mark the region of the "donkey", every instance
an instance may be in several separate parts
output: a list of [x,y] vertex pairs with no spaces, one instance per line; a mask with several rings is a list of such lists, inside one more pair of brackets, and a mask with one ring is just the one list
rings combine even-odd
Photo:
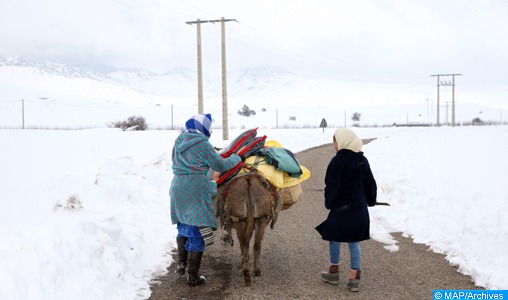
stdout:
[[219,188],[217,198],[217,210],[227,234],[222,240],[233,245],[231,233],[233,227],[236,231],[242,254],[243,272],[245,285],[249,286],[251,284],[249,256],[249,247],[250,241],[253,235],[255,236],[253,248],[254,260],[254,276],[261,276],[261,271],[259,261],[261,249],[261,244],[265,231],[266,226],[271,222],[272,230],[277,218],[276,206],[278,199],[277,192],[274,186],[268,182],[265,178],[254,171],[254,172],[237,175],[227,183]]

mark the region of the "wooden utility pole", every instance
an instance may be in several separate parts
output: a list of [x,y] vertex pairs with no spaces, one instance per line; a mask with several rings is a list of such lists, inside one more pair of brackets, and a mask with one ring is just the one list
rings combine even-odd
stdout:
[[232,21],[237,21],[233,19],[225,19],[223,16],[220,21],[221,21],[221,36],[222,70],[222,118],[223,136],[223,140],[229,140],[228,119],[227,91],[226,60],[225,30],[225,22]]
[[276,109],[276,129],[278,129],[278,109]]
[[25,129],[25,124],[24,109],[24,99],[20,100],[22,101],[22,129]]
[[445,124],[448,125],[449,123],[448,114],[449,116],[449,105],[450,101],[446,101],[446,107],[445,105],[446,109],[445,111],[446,113],[445,120]]
[[452,76],[452,127],[456,126],[455,125],[455,90],[455,75],[462,75],[460,74],[451,74]]
[[234,19],[226,19],[223,17],[219,20],[201,20],[186,22],[188,24],[198,24],[198,113],[203,113],[202,86],[202,80],[201,47],[201,42],[200,23],[212,23],[221,22],[221,45],[222,67],[222,118],[223,140],[227,140],[229,138],[228,125],[227,90],[226,62],[225,30],[225,22],[232,21],[237,21]]
[[[437,77],[437,119],[436,126],[440,126],[440,108],[439,103],[440,105],[439,90],[440,86],[452,86],[452,127],[456,126],[455,125],[455,106],[454,93],[455,81],[454,79],[456,75],[459,76],[463,75],[461,74],[434,74],[436,75],[431,75],[431,77]],[[440,76],[452,76],[452,82],[441,82],[440,80]]]
[[197,24],[197,58],[198,80],[198,114],[204,114],[203,99],[202,75],[202,59],[201,36],[201,23],[207,23],[212,21],[207,20],[203,21],[199,19],[195,20],[197,21],[189,21],[185,23],[190,25],[194,24]]
[[440,111],[439,107],[440,103],[439,93],[440,79],[439,80],[440,76],[439,74],[437,75],[431,75],[433,78],[433,76],[437,76],[437,115],[436,126],[440,126]]

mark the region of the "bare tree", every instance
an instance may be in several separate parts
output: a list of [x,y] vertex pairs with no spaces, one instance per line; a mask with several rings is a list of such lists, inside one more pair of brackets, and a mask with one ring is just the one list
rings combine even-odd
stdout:
[[359,122],[361,117],[361,113],[357,112],[356,112],[352,115],[351,119],[356,122]]
[[247,105],[244,105],[241,110],[238,111],[238,114],[244,116],[248,117],[252,115],[256,115],[256,113],[255,111],[250,109]]

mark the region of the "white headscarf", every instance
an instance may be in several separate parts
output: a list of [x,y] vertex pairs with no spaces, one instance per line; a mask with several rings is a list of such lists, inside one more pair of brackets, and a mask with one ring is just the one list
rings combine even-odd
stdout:
[[360,152],[362,148],[363,144],[362,140],[359,138],[357,136],[352,130],[345,128],[340,128],[335,131],[334,136],[337,143],[339,147],[339,151],[341,149],[347,149],[356,152]]

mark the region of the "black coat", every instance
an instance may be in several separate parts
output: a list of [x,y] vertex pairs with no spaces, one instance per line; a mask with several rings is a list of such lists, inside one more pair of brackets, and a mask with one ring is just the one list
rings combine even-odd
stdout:
[[370,238],[370,220],[367,206],[374,206],[376,202],[377,190],[377,186],[367,159],[362,152],[356,153],[350,150],[344,149],[340,149],[330,162],[327,168],[325,180],[325,207],[330,210],[329,214],[326,220],[315,228],[321,235],[324,240],[340,242],[356,242],[366,240]]

